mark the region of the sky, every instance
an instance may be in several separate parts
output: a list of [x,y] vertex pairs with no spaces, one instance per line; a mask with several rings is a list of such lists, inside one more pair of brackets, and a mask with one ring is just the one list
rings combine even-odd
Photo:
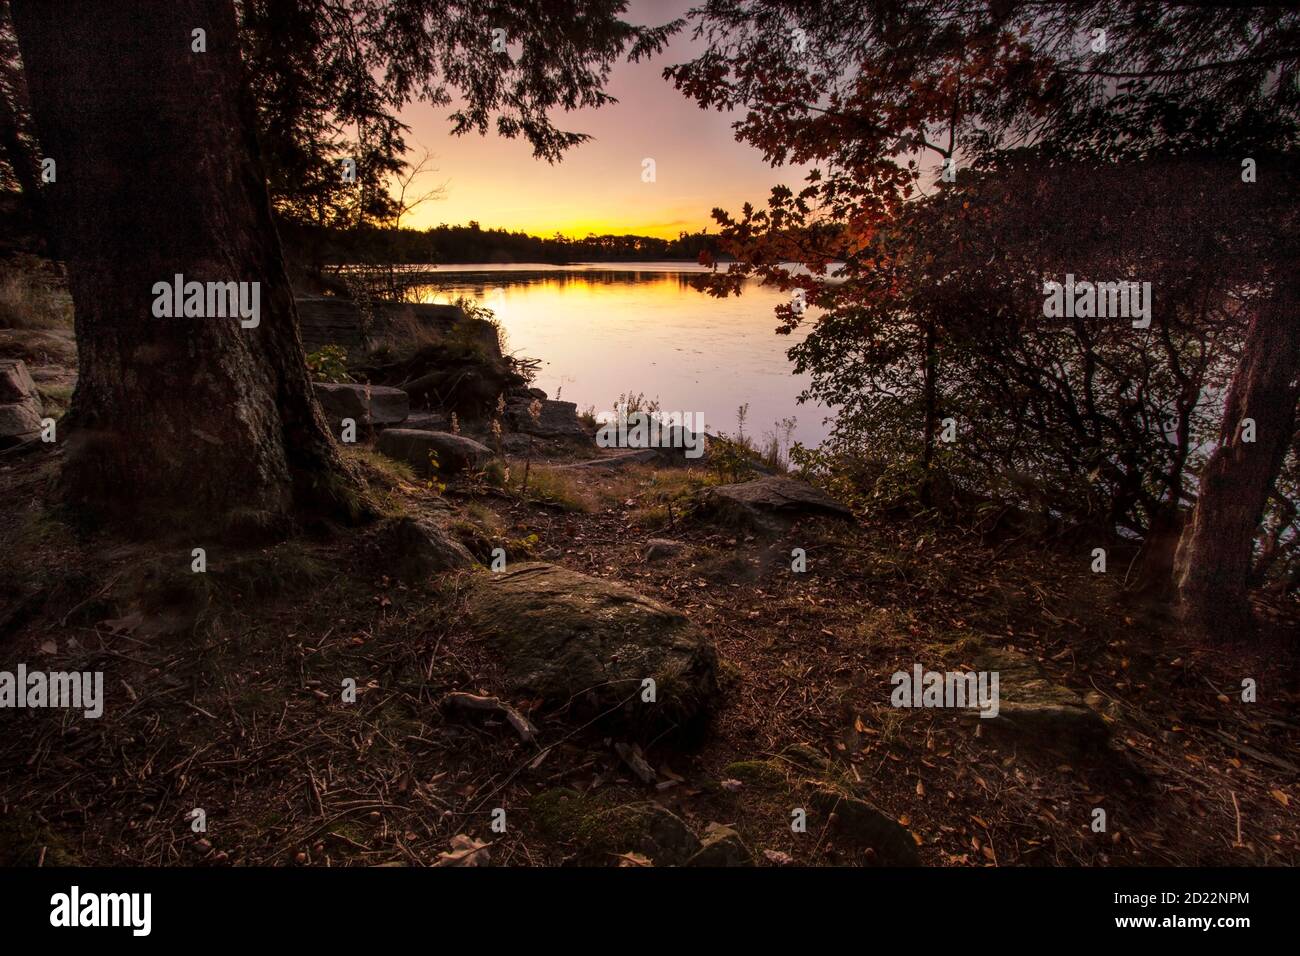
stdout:
[[[484,227],[502,227],[538,235],[635,234],[673,238],[683,231],[718,230],[709,213],[716,205],[735,213],[745,201],[764,204],[772,186],[781,183],[796,185],[802,178],[802,170],[769,167],[755,148],[735,142],[730,115],[700,109],[660,76],[665,66],[688,60],[704,44],[692,42],[688,25],[660,55],[633,65],[621,60],[613,68],[607,91],[619,101],[605,107],[558,114],[552,120],[559,128],[591,134],[592,140],[569,151],[555,166],[534,158],[526,140],[473,133],[453,138],[447,116],[453,109],[415,102],[400,114],[411,129],[406,141],[417,159],[425,147],[433,153],[434,171],[418,179],[410,191],[418,195],[438,185],[446,186],[443,197],[418,206],[402,223],[412,228],[477,221]],[[685,13],[691,0],[633,0],[624,18],[640,25],[659,25]],[[655,182],[642,182],[643,159],[655,161]]]

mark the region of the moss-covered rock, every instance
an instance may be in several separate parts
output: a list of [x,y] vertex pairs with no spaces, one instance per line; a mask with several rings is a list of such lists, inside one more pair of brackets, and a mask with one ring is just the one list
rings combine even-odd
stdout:
[[752,856],[736,829],[715,823],[709,824],[701,841],[701,848],[687,860],[685,865],[695,867],[745,867],[755,865]]
[[[488,635],[499,656],[512,692],[537,694],[552,703],[603,716],[605,722],[621,724],[632,733],[653,733],[690,724],[708,712],[717,694],[717,655],[711,643],[680,613],[623,586],[545,563],[525,563],[482,577],[468,595],[468,609],[474,626]],[[654,682],[654,700],[649,700],[648,678]]]
[[771,760],[749,760],[731,763],[724,767],[722,773],[724,779],[734,779],[755,787],[766,788],[774,788],[786,786],[787,778],[786,771],[779,762]]
[[780,754],[781,760],[807,771],[821,773],[828,771],[832,764],[824,755],[808,744],[797,742],[786,747]]
[[1110,732],[1105,721],[1073,690],[1050,680],[1033,659],[1014,651],[998,648],[981,651],[973,663],[977,671],[997,672],[999,680],[997,717],[979,717],[978,723],[991,731],[1013,736],[1020,741],[1050,750],[1073,752],[1094,750],[1104,746]]
[[683,864],[701,849],[700,841],[683,821],[669,810],[651,801],[611,804],[612,793],[599,797],[588,797],[567,788],[542,792],[531,800],[529,811],[539,830],[550,838],[571,845],[582,862],[594,864],[613,864],[619,855],[631,852],[643,854],[660,866]]
[[860,797],[834,786],[824,786],[814,791],[809,800],[812,809],[830,818],[833,832],[843,841],[872,848],[881,862],[887,865],[910,866],[919,865],[919,856],[916,844],[909,831],[891,817]]
[[376,538],[380,551],[381,566],[407,583],[423,581],[434,573],[468,568],[475,564],[474,558],[458,539],[431,519],[406,516],[390,521],[377,533]]

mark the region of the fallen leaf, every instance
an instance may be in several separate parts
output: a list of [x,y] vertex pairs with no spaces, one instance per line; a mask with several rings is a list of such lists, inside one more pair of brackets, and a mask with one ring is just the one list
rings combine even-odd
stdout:
[[487,864],[489,859],[488,845],[465,834],[458,834],[452,838],[450,842],[453,851],[439,853],[439,861],[435,866],[482,866]]

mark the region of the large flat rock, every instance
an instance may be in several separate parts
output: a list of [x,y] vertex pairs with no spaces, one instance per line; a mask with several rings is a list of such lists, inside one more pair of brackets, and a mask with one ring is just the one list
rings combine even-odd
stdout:
[[[381,433],[377,442],[378,450],[385,455],[411,465],[418,474],[425,476],[436,474],[453,474],[468,470],[472,471],[484,467],[493,456],[492,450],[472,439],[446,432],[399,428],[390,428]],[[436,461],[436,471],[431,465]]]
[[783,476],[768,476],[744,482],[717,486],[703,490],[699,499],[700,510],[703,515],[720,523],[763,530],[778,530],[801,518],[812,517],[829,517],[852,520],[852,513],[848,508],[807,482]]
[[1088,751],[1103,747],[1109,735],[1109,728],[1101,716],[1089,706],[1077,692],[1051,680],[1033,658],[1005,648],[990,648],[980,652],[972,662],[977,671],[997,672],[999,681],[999,714],[991,718],[980,717],[977,722],[987,729],[1039,748],[1065,752]]
[[[556,705],[572,704],[576,709],[593,715],[612,711],[606,719],[649,731],[685,724],[707,712],[717,692],[717,654],[712,644],[681,613],[618,584],[545,563],[523,563],[482,577],[467,601],[473,625],[490,637],[513,691],[535,693]],[[642,701],[646,678],[654,680],[655,702]]]
[[[507,405],[504,416],[508,425],[518,432],[545,438],[567,439],[593,445],[594,440],[578,418],[576,403],[545,399],[535,399],[530,401],[516,401]],[[535,419],[529,410],[534,408],[533,401],[537,402],[536,409],[538,414]]]
[[351,418],[359,425],[395,425],[406,420],[409,414],[409,398],[403,390],[390,387],[347,383],[339,384],[315,382],[313,386],[315,396],[331,425],[338,428],[344,418]]

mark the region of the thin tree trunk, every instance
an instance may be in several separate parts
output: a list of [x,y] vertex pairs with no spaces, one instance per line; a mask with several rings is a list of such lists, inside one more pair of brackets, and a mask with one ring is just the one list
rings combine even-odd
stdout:
[[[79,379],[71,409],[63,487],[72,504],[107,520],[168,520],[190,528],[281,527],[294,511],[356,507],[352,482],[312,397],[292,298],[260,163],[251,98],[243,86],[232,0],[171,0],[142,9],[117,0],[13,0],[13,16],[27,75],[32,108],[43,150],[57,160],[57,181],[49,189],[56,233],[68,266],[79,354]],[[155,284],[180,275],[187,281],[260,283],[260,324],[245,329],[238,318],[158,318],[153,314]],[[192,52],[195,29],[205,30],[206,52]]]
[[937,333],[934,320],[928,320],[924,330],[923,345],[924,350],[923,389],[924,414],[922,464],[923,477],[920,492],[920,502],[929,507],[934,501],[934,482],[932,473],[938,424],[937,393],[938,358],[937,353]]
[[[1208,636],[1227,637],[1243,634],[1251,625],[1248,594],[1255,538],[1267,501],[1294,436],[1297,401],[1300,397],[1300,297],[1294,263],[1287,263],[1276,277],[1278,288],[1250,323],[1241,357],[1227,396],[1218,446],[1201,473],[1197,503],[1178,546],[1175,571],[1183,617],[1195,630]],[[1255,442],[1243,442],[1243,423],[1249,418],[1255,423]]]

